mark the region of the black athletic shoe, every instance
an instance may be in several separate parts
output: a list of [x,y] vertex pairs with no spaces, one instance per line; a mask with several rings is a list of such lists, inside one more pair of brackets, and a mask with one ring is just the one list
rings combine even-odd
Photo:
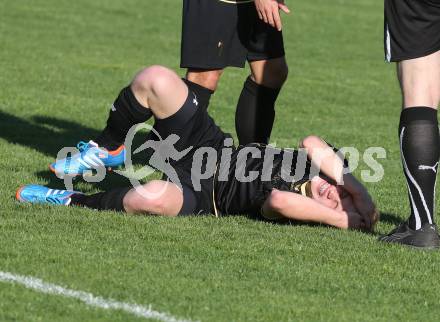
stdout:
[[404,222],[398,226],[388,234],[380,236],[379,240],[384,242],[395,243],[406,245],[414,247],[430,249],[438,248],[440,245],[440,239],[438,233],[437,226],[434,224],[425,224],[418,230],[414,230],[410,228],[406,222]]

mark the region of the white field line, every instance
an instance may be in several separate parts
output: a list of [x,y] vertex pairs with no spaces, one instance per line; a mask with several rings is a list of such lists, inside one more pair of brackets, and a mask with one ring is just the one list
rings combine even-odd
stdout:
[[68,289],[55,284],[47,283],[40,279],[28,276],[17,275],[7,272],[0,271],[0,282],[19,284],[27,288],[40,292],[48,294],[58,295],[79,300],[90,306],[110,310],[121,310],[143,318],[159,320],[165,322],[192,322],[189,320],[182,320],[165,313],[153,310],[150,305],[147,307],[135,304],[126,303],[100,297],[87,292]]

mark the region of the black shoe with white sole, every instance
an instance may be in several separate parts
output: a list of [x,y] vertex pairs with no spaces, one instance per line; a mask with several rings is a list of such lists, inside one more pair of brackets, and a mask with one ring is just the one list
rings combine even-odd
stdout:
[[387,235],[383,235],[379,237],[379,241],[391,243],[395,243],[414,247],[430,249],[439,248],[440,244],[440,239],[438,233],[437,226],[434,224],[425,224],[418,230],[414,230],[410,228],[406,221],[398,226]]

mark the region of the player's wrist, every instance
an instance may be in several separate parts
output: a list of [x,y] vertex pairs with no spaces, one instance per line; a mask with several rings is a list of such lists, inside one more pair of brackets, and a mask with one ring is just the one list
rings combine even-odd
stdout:
[[331,216],[326,224],[327,224],[334,227],[342,229],[347,229],[349,228],[349,224],[348,215],[346,212],[342,211],[337,211],[336,214]]

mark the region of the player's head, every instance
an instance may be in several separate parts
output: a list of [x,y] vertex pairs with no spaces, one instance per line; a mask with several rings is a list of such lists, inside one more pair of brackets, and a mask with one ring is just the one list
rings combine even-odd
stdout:
[[[333,209],[337,211],[343,211],[347,213],[356,213],[360,216],[356,208],[352,197],[343,187],[335,185],[327,179],[319,177],[314,177],[311,181],[309,186],[307,195],[319,203],[325,206]],[[371,220],[372,226],[368,229],[373,229],[375,225],[379,219],[379,213],[377,209],[373,209],[373,213],[369,214]]]
[[322,178],[318,176],[312,179],[310,185],[310,197],[319,203],[330,208],[341,211],[356,211],[353,201],[352,197],[341,186],[337,186]]

